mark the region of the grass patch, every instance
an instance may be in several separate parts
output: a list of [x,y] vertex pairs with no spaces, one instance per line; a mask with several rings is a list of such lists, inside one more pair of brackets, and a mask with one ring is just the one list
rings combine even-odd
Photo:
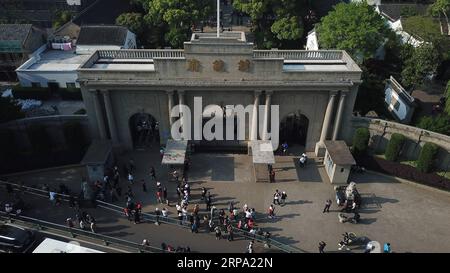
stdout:
[[436,172],[436,174],[440,176],[450,180],[450,172],[446,171],[442,171],[440,172]]

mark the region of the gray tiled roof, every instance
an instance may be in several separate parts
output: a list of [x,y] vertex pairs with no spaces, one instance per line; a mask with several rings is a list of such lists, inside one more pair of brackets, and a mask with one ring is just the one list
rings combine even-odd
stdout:
[[29,33],[32,26],[31,24],[0,24],[0,41],[19,41],[22,43],[27,37],[28,33]]
[[127,33],[127,28],[119,26],[82,26],[80,30],[79,36],[77,42],[78,45],[124,45],[126,39]]
[[382,12],[395,21],[399,19],[401,17],[403,9],[411,9],[416,11],[418,15],[424,15],[427,13],[428,5],[420,4],[382,4],[378,6],[381,12]]

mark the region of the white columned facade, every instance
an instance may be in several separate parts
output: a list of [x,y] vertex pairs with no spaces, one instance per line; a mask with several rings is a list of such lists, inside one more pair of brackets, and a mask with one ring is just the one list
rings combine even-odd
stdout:
[[102,139],[106,139],[107,137],[105,125],[101,108],[98,96],[98,94],[97,90],[92,90],[91,92],[90,90],[93,99],[94,101],[94,105],[97,123],[98,128],[100,137]]
[[265,96],[265,111],[263,129],[263,140],[268,140],[268,135],[270,116],[270,111],[271,101],[272,91],[266,91]]
[[261,93],[261,91],[255,91],[254,94],[254,101],[252,118],[251,129],[250,140],[257,140],[258,134],[258,113],[259,101],[259,97]]
[[[171,91],[167,91],[168,103],[168,115],[169,123],[170,127],[172,126],[173,122],[171,115],[171,111],[173,107],[173,93],[175,92]],[[170,128],[168,129],[170,130]]]
[[315,152],[316,156],[322,156],[323,152],[322,151],[324,147],[324,141],[326,140],[328,133],[331,121],[331,117],[333,112],[333,108],[335,101],[336,96],[336,92],[334,92],[330,94],[323,123],[319,142],[317,144],[316,142]]
[[342,92],[341,93],[338,107],[337,114],[335,122],[334,127],[332,138],[332,140],[337,140],[341,124],[343,113],[345,102],[346,94]]
[[115,121],[114,115],[113,113],[110,95],[110,91],[108,90],[100,90],[103,95],[107,119],[108,124],[111,138],[113,145],[118,145],[119,143]]
[[178,95],[179,102],[180,120],[182,131],[183,132],[182,136],[184,136],[185,129],[186,123],[186,119],[185,114],[187,114],[183,112],[183,105],[185,105],[185,97],[184,91],[177,91]]

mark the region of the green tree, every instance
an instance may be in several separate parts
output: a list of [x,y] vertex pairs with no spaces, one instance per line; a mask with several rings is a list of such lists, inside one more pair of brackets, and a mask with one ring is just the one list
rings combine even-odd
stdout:
[[144,22],[143,15],[140,13],[123,13],[116,18],[116,24],[122,26],[126,27],[131,31],[137,35],[141,35],[143,31],[144,27]]
[[436,155],[437,155],[439,148],[436,144],[430,143],[425,143],[421,150],[419,157],[417,161],[417,169],[421,171],[422,172],[428,173],[432,169],[434,160]]
[[145,20],[152,25],[165,27],[169,30],[165,35],[165,39],[172,47],[179,48],[183,47],[183,42],[188,40],[189,36],[190,36],[192,27],[202,21],[207,19],[212,7],[212,1],[208,0],[198,0],[194,1],[188,0],[148,0],[144,1],[141,1],[147,13],[144,17]]
[[25,117],[24,113],[21,111],[21,107],[16,100],[13,99],[8,97],[0,97],[0,124],[6,122],[17,119]]
[[448,35],[450,35],[450,22],[448,16],[448,15],[450,12],[450,0],[435,0],[435,1],[430,7],[430,12],[435,16],[440,16],[441,14],[444,15],[445,18],[447,23]]
[[440,63],[441,59],[440,55],[436,48],[433,44],[425,43],[413,50],[412,56],[405,61],[405,66],[401,74],[402,76],[402,83],[407,87],[420,86],[425,80],[429,75],[436,73],[437,68]]
[[285,47],[294,47],[299,45],[304,33],[304,24],[303,19],[306,14],[308,1],[302,0],[234,0],[233,3],[235,10],[248,14],[252,22],[252,31],[255,35],[255,40],[258,48]]
[[420,128],[438,133],[448,135],[450,135],[450,117],[446,114],[442,114],[435,117],[431,116],[425,116],[421,118],[416,126]]
[[353,139],[352,152],[356,155],[364,154],[367,150],[368,144],[370,137],[370,133],[368,129],[366,128],[358,128],[355,132]]
[[444,93],[445,95],[446,102],[445,103],[445,113],[446,111],[447,115],[450,115],[450,79],[447,83],[446,89]]
[[66,10],[62,11],[57,11],[55,15],[55,18],[52,25],[55,30],[71,20],[72,18],[72,13],[69,11]]
[[389,36],[390,30],[385,20],[370,6],[365,3],[340,3],[335,6],[333,11],[329,12],[327,16],[323,17],[316,28],[318,35],[319,43],[322,48],[346,50],[360,65],[365,60],[373,57],[376,51],[385,41]]
[[396,161],[398,158],[401,151],[406,140],[406,138],[404,135],[397,133],[393,133],[390,139],[385,152],[385,158],[390,161]]

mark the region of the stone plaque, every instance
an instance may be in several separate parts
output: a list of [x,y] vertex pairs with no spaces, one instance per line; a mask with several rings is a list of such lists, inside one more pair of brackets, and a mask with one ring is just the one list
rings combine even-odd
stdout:
[[240,71],[249,71],[250,66],[250,62],[247,58],[246,60],[240,60],[238,64],[238,67]]
[[189,71],[198,72],[200,67],[200,62],[196,59],[191,59],[187,60],[187,68]]
[[223,71],[224,67],[224,63],[223,61],[219,59],[220,60],[215,60],[213,63],[213,69],[218,72],[219,72]]

